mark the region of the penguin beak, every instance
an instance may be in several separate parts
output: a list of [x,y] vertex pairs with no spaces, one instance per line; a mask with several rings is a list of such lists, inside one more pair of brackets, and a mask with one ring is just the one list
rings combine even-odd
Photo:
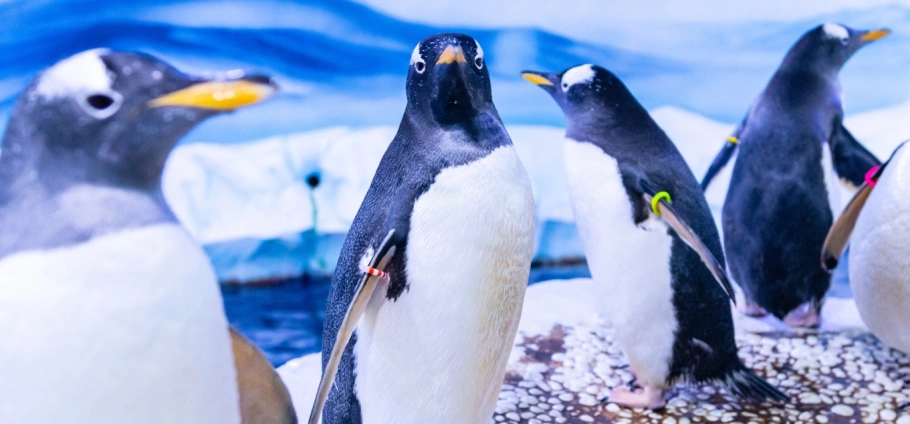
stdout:
[[460,63],[466,63],[467,61],[463,52],[463,49],[459,46],[448,45],[443,52],[439,57],[436,63],[437,65],[441,64]]
[[555,96],[557,92],[554,88],[558,85],[561,75],[552,73],[544,73],[533,71],[522,71],[521,76],[526,80],[542,88],[550,94]]
[[875,30],[871,30],[864,33],[860,38],[861,41],[868,42],[874,41],[885,37],[889,35],[891,31],[887,29],[877,29]]
[[277,90],[277,85],[267,76],[254,74],[230,80],[209,80],[196,83],[188,87],[156,98],[148,102],[149,107],[153,108],[157,107],[172,106],[196,108],[221,112],[230,111],[257,103],[271,97]]

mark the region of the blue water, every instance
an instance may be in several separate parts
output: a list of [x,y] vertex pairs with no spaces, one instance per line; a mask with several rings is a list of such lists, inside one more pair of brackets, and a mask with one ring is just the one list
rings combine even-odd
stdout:
[[[279,366],[292,359],[321,350],[321,336],[330,278],[305,277],[264,285],[221,285],[229,322],[262,349],[273,364]],[[532,270],[528,284],[554,279],[588,277],[589,273],[585,264],[570,267],[536,268]]]

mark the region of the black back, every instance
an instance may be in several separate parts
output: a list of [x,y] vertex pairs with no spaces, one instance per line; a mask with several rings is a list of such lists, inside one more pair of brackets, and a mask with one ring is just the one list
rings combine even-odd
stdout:
[[740,150],[733,172],[723,211],[724,240],[733,277],[743,289],[746,297],[780,318],[808,300],[819,305],[830,285],[830,276],[822,267],[818,257],[832,220],[822,162],[824,149],[831,149],[834,168],[842,179],[858,184],[862,181],[864,172],[880,162],[857,142],[842,125],[843,113],[838,72],[850,56],[863,45],[862,32],[839,26],[849,35],[845,38],[835,37],[822,25],[806,33],[791,49],[765,89],[753,105],[738,135]]
[[[673,143],[626,87],[614,74],[598,66],[590,66],[594,76],[589,80],[565,87],[560,84],[564,75],[572,69],[556,74],[540,74],[553,84],[541,86],[562,106],[567,118],[567,138],[596,145],[618,162],[635,221],[639,223],[650,217],[650,204],[644,201],[642,180],[658,191],[667,191],[672,199],[672,207],[703,242],[723,267],[724,259],[718,232],[706,201],[694,175]],[[699,381],[724,377],[741,368],[736,352],[729,298],[699,257],[673,230],[667,228],[673,239],[670,261],[674,304],[679,325],[673,349],[673,357],[669,380],[686,379]]]

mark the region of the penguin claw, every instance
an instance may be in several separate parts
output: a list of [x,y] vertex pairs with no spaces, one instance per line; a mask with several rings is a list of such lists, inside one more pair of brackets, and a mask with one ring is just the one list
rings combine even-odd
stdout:
[[609,398],[609,402],[622,406],[630,408],[643,408],[651,410],[658,410],[664,408],[666,403],[664,399],[664,391],[645,386],[643,389],[635,390],[631,390],[625,387],[620,386],[612,390]]

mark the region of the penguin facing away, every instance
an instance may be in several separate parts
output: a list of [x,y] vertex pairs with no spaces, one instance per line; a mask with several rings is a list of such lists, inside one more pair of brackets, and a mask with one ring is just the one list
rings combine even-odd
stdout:
[[606,313],[616,330],[615,340],[624,351],[643,390],[614,389],[609,401],[630,407],[659,408],[664,405],[664,392],[678,381],[720,381],[737,394],[751,400],[787,400],[786,396],[747,369],[738,359],[730,303],[733,291],[726,277],[718,233],[698,182],[672,142],[616,76],[600,66],[580,65],[559,73],[524,72],[522,77],[546,90],[562,108],[567,119],[564,158],[573,210],[593,278],[602,288]]
[[63,60],[39,75],[21,94],[14,107],[0,152],[0,335],[0,400],[0,422],[58,423],[63,422],[119,423],[240,423],[238,388],[226,318],[215,275],[206,254],[178,223],[161,193],[161,174],[170,150],[185,133],[208,117],[261,101],[275,90],[268,78],[249,74],[219,81],[190,77],[151,56],[94,49]]
[[893,153],[891,157],[885,164],[869,173],[864,183],[833,226],[825,241],[822,262],[827,269],[834,269],[848,242],[852,245],[849,257],[849,278],[854,297],[862,319],[872,332],[885,343],[906,353],[910,353],[910,334],[906,330],[906,325],[910,318],[910,279],[907,274],[910,267],[910,220],[908,216],[910,201],[906,195],[906,182],[910,180],[910,152],[903,142]]
[[853,137],[843,124],[843,98],[838,73],[847,60],[863,46],[888,34],[888,30],[861,31],[829,23],[817,27],[804,34],[790,50],[766,87],[709,168],[701,184],[705,189],[738,149],[738,155],[723,209],[724,242],[732,277],[744,291],[746,314],[760,316],[767,311],[794,327],[816,327],[819,323],[820,309],[830,284],[830,276],[818,263],[818,253],[832,221],[832,197],[837,195],[834,173],[851,188],[862,184],[865,174],[880,162]]
[[492,417],[519,320],[533,252],[535,224],[534,204],[529,178],[495,109],[483,49],[471,36],[457,34],[438,34],[421,41],[412,53],[407,81],[407,104],[399,130],[383,157],[361,207],[346,238],[329,294],[323,345],[323,377],[309,422],[340,423],[418,423],[487,424]]

